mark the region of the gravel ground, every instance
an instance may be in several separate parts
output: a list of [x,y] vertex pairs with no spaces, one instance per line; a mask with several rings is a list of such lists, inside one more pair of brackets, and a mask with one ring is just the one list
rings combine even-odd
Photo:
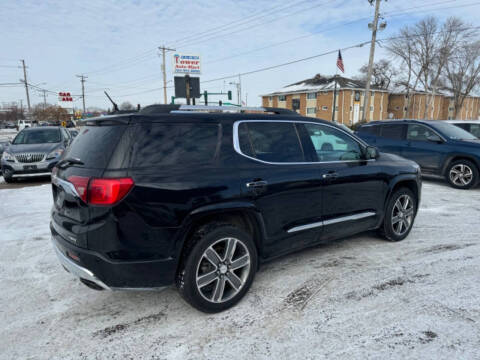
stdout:
[[452,189],[441,183],[425,181],[421,208],[411,235],[399,244],[386,242],[369,233],[324,245],[281,258],[264,266],[258,274],[250,291],[240,304],[231,310],[215,315],[206,315],[188,307],[172,287],[159,292],[97,292],[86,288],[60,267],[50,244],[48,227],[51,198],[50,185],[0,190],[0,303],[0,358],[5,359],[158,359],[243,359],[247,358],[274,359],[366,359],[452,359],[480,359],[480,242],[478,229],[480,222],[480,189],[465,191]]

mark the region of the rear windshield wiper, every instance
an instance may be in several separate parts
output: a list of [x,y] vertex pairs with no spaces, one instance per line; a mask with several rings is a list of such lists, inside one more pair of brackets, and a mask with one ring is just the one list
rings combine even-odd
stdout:
[[67,157],[69,158],[62,159],[62,160],[58,162],[57,167],[63,169],[73,165],[84,165],[84,164],[80,159],[71,157]]

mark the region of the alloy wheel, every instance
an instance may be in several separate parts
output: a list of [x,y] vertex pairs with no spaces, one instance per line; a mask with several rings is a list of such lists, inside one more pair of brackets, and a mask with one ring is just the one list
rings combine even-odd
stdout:
[[463,164],[457,164],[450,169],[449,176],[452,183],[460,187],[468,186],[471,182],[473,178],[473,172],[471,168],[467,165]]
[[235,238],[229,237],[220,239],[206,249],[203,253],[198,264],[196,274],[196,283],[198,291],[205,300],[215,303],[222,303],[231,299],[241,291],[247,279],[250,272],[251,263],[250,254],[246,245],[241,241]]
[[413,201],[409,195],[404,194],[399,197],[396,201],[392,211],[392,218],[391,220],[393,231],[397,236],[401,236],[405,234],[409,229],[412,223],[414,215]]

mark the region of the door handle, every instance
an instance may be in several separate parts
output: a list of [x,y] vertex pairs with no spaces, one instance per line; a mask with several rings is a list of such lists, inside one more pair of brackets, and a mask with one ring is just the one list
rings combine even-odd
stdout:
[[338,178],[338,174],[335,172],[330,172],[322,175],[323,179],[333,179]]
[[247,182],[246,185],[247,188],[252,189],[257,189],[265,187],[269,184],[268,183],[267,181],[259,180],[257,181]]

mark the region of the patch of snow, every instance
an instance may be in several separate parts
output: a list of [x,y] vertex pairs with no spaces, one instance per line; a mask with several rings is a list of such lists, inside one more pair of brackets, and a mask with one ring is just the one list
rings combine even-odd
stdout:
[[415,358],[480,358],[479,306],[480,240],[478,234],[480,211],[480,189],[466,191],[453,189],[442,183],[424,181],[421,206],[412,233],[402,243],[387,242],[370,233],[326,244],[281,258],[263,266],[246,296],[235,308],[219,314],[202,314],[183,302],[174,288],[168,288],[161,292],[98,292],[87,288],[59,265],[50,242],[49,221],[52,198],[50,185],[0,190],[0,300],[0,358],[73,359],[159,358],[164,359],[302,359],[325,358],[345,359],[382,358],[396,359]]

